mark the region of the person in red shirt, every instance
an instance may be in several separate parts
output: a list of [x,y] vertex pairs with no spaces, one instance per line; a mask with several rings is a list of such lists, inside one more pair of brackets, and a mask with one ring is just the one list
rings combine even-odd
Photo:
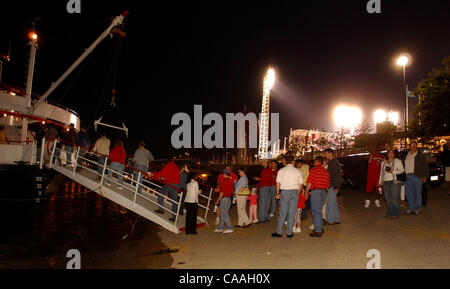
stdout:
[[164,196],[168,194],[172,202],[172,210],[173,216],[168,220],[175,221],[175,216],[177,212],[178,208],[178,199],[180,180],[180,171],[179,167],[175,164],[173,160],[170,160],[162,169],[161,171],[151,173],[151,176],[155,179],[164,183],[163,187],[160,191],[158,195],[158,203],[160,207],[155,212],[160,214],[164,214],[164,210],[160,208],[164,208]]
[[[225,169],[222,174],[222,179],[219,185],[218,191],[220,192],[218,200],[214,203],[216,207],[220,201],[220,219],[217,230],[215,228],[215,232],[229,233],[233,233],[233,227],[228,212],[231,206],[231,198],[234,193],[234,187],[235,181],[233,177],[231,177],[231,170]],[[224,231],[224,226],[226,228]]]
[[295,217],[295,221],[293,231],[295,233],[300,233],[301,231],[301,219],[302,211],[305,207],[306,198],[303,192],[300,192],[299,195],[299,200],[297,205],[297,209]]
[[[257,223],[258,222],[257,213],[257,206],[258,196],[256,193],[256,188],[253,188],[251,192],[251,195],[248,196],[248,200],[250,201],[250,207],[249,218],[253,223]],[[252,220],[253,218],[253,222]]]
[[[231,167],[232,166],[228,165],[224,168],[230,171],[230,175],[234,182],[236,182],[238,179],[237,175],[233,172]],[[223,179],[223,174],[219,174],[218,178],[217,179],[217,185],[215,190],[213,191],[217,192],[221,192],[219,188],[221,183]],[[220,207],[218,207],[216,213],[216,218],[215,225],[218,225],[220,221]],[[219,202],[218,200],[217,202]]]
[[311,208],[311,212],[313,217],[314,226],[314,230],[310,234],[311,237],[321,237],[323,232],[323,219],[322,210],[324,203],[326,199],[326,193],[330,185],[330,175],[328,171],[323,166],[324,161],[323,157],[319,156],[314,159],[314,167],[310,171],[307,181],[306,191],[305,195],[310,197]]
[[263,169],[259,178],[257,177],[253,178],[259,182],[257,186],[259,190],[259,211],[258,216],[259,222],[265,222],[271,220],[275,213],[276,205],[276,178],[278,170],[274,161],[264,162],[263,163]]
[[123,146],[123,141],[119,140],[115,143],[115,147],[110,151],[109,157],[111,161],[111,165],[109,169],[108,170],[108,176],[107,185],[111,185],[111,181],[113,172],[117,172],[118,176],[118,179],[120,186],[116,189],[121,190],[123,189],[122,184],[123,186],[123,174],[125,166],[126,157],[127,155],[125,150]]
[[375,194],[376,198],[375,203],[376,207],[380,207],[380,200],[381,196],[378,192],[379,183],[379,179],[381,167],[382,162],[384,161],[384,157],[382,155],[378,154],[376,150],[373,150],[370,155],[368,166],[367,180],[366,189],[366,195],[365,208],[368,208],[370,205],[370,197],[375,188]]

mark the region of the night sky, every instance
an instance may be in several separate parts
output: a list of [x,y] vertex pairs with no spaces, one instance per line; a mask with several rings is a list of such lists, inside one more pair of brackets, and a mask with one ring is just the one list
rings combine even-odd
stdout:
[[[371,121],[373,110],[380,108],[403,111],[402,77],[400,68],[395,63],[396,57],[403,52],[411,54],[414,62],[407,68],[407,82],[411,89],[446,57],[450,55],[450,1],[381,0],[382,14],[369,14],[366,10],[366,0],[324,1],[164,1],[158,5],[150,1],[82,1],[82,14],[67,14],[65,1],[24,1],[16,0],[1,3],[0,50],[6,53],[8,40],[12,41],[11,63],[5,64],[3,82],[24,87],[26,56],[26,37],[32,22],[37,19],[36,30],[40,34],[33,91],[42,94],[109,24],[111,19],[125,10],[131,12],[125,21],[126,36],[123,40],[119,58],[117,100],[121,117],[130,129],[128,147],[132,148],[140,138],[147,141],[150,149],[157,158],[166,157],[174,152],[170,144],[170,136],[175,127],[170,125],[171,116],[177,112],[186,112],[193,115],[193,104],[202,104],[204,113],[215,112],[224,113],[242,111],[245,104],[254,112],[260,112],[263,77],[269,64],[277,70],[277,83],[272,92],[271,112],[280,112],[280,135],[287,136],[290,128],[334,129],[332,111],[336,104],[344,103],[358,105],[363,111],[363,117]],[[107,80],[116,44],[110,39],[103,42],[91,56],[48,98],[74,109],[80,114],[83,126],[89,126],[110,103],[110,84]]]

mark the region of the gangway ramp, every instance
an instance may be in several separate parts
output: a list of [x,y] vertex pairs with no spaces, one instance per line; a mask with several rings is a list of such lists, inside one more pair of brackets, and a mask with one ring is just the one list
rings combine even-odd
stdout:
[[[110,185],[106,184],[108,180],[107,176],[108,172],[111,168],[107,164],[108,159],[105,155],[105,166],[106,170],[100,175],[97,169],[92,169],[98,165],[97,162],[84,157],[79,154],[80,148],[75,149],[75,162],[70,166],[64,165],[64,158],[60,156],[67,153],[64,150],[54,145],[51,153],[50,162],[46,165],[50,168],[108,199],[133,212],[157,224],[174,233],[178,233],[184,230],[185,220],[186,214],[180,215],[181,194],[185,192],[180,191],[180,196],[177,200],[173,200],[164,196],[164,205],[160,206],[157,201],[161,186],[155,182],[144,180],[140,186],[142,187],[141,194],[137,193],[137,185],[134,175],[135,171],[137,174],[144,173],[132,167],[128,166],[128,170],[132,170],[131,174],[123,172],[123,185],[119,184],[118,179],[113,177]],[[197,215],[197,226],[206,225],[207,216],[211,199],[212,188],[207,190],[208,195],[203,192],[199,195],[199,213],[204,212],[204,215]],[[172,202],[177,204],[177,212],[172,213]],[[159,209],[164,210],[164,215],[154,212]],[[175,218],[175,221],[169,219]]]

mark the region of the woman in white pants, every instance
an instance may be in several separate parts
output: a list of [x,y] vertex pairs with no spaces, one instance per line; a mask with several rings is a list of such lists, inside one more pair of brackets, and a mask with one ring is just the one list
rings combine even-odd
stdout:
[[235,227],[247,227],[251,225],[251,221],[248,217],[246,210],[247,199],[250,192],[248,186],[248,179],[243,168],[239,168],[239,174],[240,178],[236,184],[235,191],[234,195],[237,199],[238,225]]

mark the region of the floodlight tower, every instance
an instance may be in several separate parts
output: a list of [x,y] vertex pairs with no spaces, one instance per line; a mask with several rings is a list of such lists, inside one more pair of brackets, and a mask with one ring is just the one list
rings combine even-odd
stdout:
[[263,88],[263,94],[261,114],[260,121],[259,140],[259,144],[258,151],[259,159],[268,159],[269,157],[268,149],[269,145],[269,122],[270,100],[270,91],[274,84],[275,80],[275,72],[273,68],[269,68],[266,75],[264,79]]

